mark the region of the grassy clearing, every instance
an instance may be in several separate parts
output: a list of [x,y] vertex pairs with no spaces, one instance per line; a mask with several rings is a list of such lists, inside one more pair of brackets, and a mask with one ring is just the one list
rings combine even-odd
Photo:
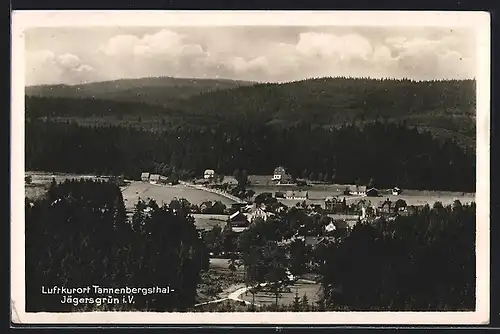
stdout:
[[172,186],[168,185],[156,185],[144,182],[134,181],[127,187],[123,189],[123,196],[125,204],[128,209],[132,208],[139,198],[144,200],[148,198],[154,199],[159,204],[168,203],[175,198],[184,198],[193,204],[199,205],[205,201],[220,201],[227,206],[232,205],[233,201],[223,196],[205,191],[191,188],[181,185]]

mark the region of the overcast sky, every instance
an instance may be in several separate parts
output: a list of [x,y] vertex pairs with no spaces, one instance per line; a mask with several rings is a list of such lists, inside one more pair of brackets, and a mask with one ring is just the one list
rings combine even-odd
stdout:
[[473,31],[440,28],[320,27],[262,27],[124,28],[35,28],[25,31],[26,85],[63,83],[69,84],[125,78],[154,77],[161,76],[207,78],[221,78],[271,82],[293,81],[313,77],[332,76],[406,78],[418,80],[462,78],[474,78],[476,69],[476,49]]

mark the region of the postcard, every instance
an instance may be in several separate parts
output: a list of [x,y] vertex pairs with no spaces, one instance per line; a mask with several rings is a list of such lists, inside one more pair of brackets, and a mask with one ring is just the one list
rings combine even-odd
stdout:
[[271,325],[484,324],[489,323],[489,258],[490,16],[486,12],[278,11],[14,11],[12,19],[12,78],[11,241],[12,321],[17,324],[267,324]]

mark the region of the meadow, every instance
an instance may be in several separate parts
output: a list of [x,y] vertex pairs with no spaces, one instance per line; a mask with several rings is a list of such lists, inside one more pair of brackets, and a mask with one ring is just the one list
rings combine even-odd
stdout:
[[[298,187],[294,185],[272,185],[270,181],[272,175],[262,176],[251,175],[249,178],[251,185],[248,187],[258,194],[269,192],[274,194],[276,191],[299,190],[308,190],[309,199],[305,202],[308,204],[319,204],[323,206],[325,198],[329,196],[337,196],[342,199],[346,198],[347,203],[360,200],[362,196],[344,196],[343,192],[347,185],[335,184],[312,184],[305,187]],[[408,205],[423,205],[428,204],[432,206],[435,202],[439,201],[444,205],[452,204],[456,199],[463,203],[469,203],[475,201],[475,193],[469,193],[421,190],[410,190],[404,189],[402,194],[398,195],[386,194],[382,193],[379,197],[365,197],[375,205],[388,199],[394,201],[401,199],[405,200]],[[282,203],[289,206],[293,205],[301,201],[295,200],[279,199]]]
[[177,185],[173,186],[169,185],[159,185],[136,181],[132,181],[128,186],[124,187],[122,192],[125,204],[128,209],[132,208],[139,199],[146,200],[149,198],[153,199],[160,205],[166,203],[168,204],[173,198],[184,198],[193,204],[199,205],[206,201],[220,201],[227,206],[232,205],[233,201],[223,196],[205,191],[191,188],[183,185]]

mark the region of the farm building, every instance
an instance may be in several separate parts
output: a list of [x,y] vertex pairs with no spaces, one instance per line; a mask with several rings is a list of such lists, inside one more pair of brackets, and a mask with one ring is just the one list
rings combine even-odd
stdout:
[[214,178],[215,176],[215,171],[211,169],[207,169],[206,171],[205,169],[204,175],[204,179],[205,179],[209,180]]
[[399,195],[403,192],[402,191],[399,187],[394,187],[392,190],[392,194],[395,195]]
[[366,186],[350,185],[348,185],[345,190],[344,194],[349,195],[366,195]]
[[151,174],[149,178],[149,182],[153,184],[159,184],[160,182],[160,175],[158,174]]
[[371,188],[366,191],[366,195],[370,197],[378,197],[380,193],[378,189],[374,188]]
[[289,200],[307,200],[308,198],[308,192],[306,191],[287,191],[285,195],[285,198]]
[[145,172],[141,173],[141,181],[143,182],[147,182],[149,181],[150,173],[148,172]]

